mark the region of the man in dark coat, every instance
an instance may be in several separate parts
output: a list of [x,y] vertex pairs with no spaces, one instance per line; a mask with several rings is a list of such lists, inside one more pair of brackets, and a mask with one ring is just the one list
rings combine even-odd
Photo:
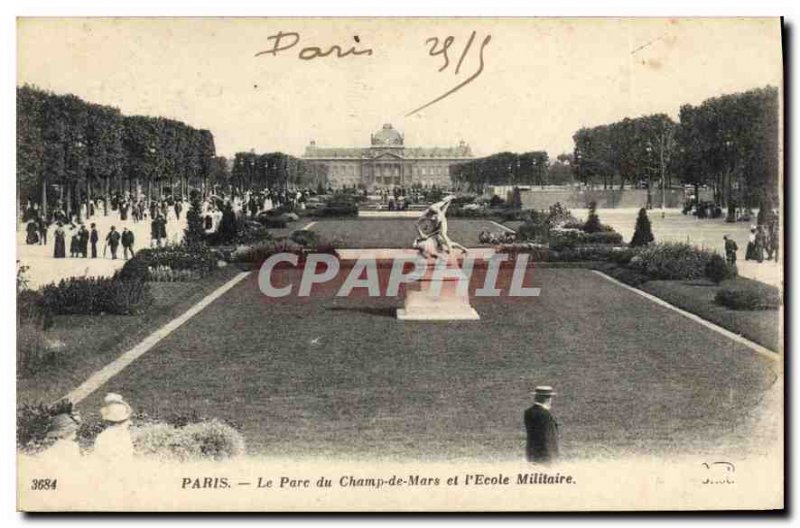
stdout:
[[133,232],[124,227],[121,236],[121,241],[123,248],[123,252],[125,260],[129,259],[128,258],[128,252],[132,258],[134,254],[133,248],[134,242],[134,236]]
[[160,215],[156,214],[158,215],[153,216],[151,223],[151,247],[161,247],[161,236]]
[[97,243],[99,240],[99,235],[97,231],[95,223],[91,223],[90,227],[91,227],[90,237],[91,249],[91,258],[97,258]]
[[722,238],[724,238],[724,247],[727,260],[729,264],[734,265],[736,264],[736,253],[738,249],[738,246],[734,240],[733,240],[726,235]]
[[82,258],[86,258],[88,255],[88,247],[90,235],[88,230],[86,228],[82,223],[78,233],[80,245],[79,247]]
[[117,259],[117,252],[121,237],[120,233],[116,230],[114,226],[112,225],[108,234],[106,238],[106,241],[111,251],[112,259]]
[[534,404],[524,412],[524,421],[527,434],[526,458],[530,462],[548,464],[558,459],[558,424],[550,412],[552,398],[555,394],[551,386],[540,386],[535,388],[534,397]]

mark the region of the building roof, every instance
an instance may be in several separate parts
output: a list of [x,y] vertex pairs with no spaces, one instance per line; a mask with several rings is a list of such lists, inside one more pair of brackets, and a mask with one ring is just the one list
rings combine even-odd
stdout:
[[404,137],[390,124],[384,124],[381,130],[371,135],[371,147],[360,148],[340,147],[318,147],[314,140],[307,146],[303,157],[307,159],[372,159],[384,154],[387,150],[400,157],[407,159],[440,159],[469,158],[473,157],[470,147],[463,140],[456,147],[404,147]]
[[382,129],[371,135],[371,146],[395,147],[399,147],[403,145],[404,137],[390,124],[388,123],[383,125]]

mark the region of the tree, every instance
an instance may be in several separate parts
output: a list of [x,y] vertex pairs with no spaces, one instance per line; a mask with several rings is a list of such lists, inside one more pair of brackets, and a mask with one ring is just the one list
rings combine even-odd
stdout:
[[650,243],[654,241],[654,237],[652,233],[651,224],[645,208],[641,208],[638,215],[633,236],[630,243],[630,247],[637,247],[649,245]]
[[184,232],[184,243],[191,248],[197,247],[205,245],[205,233],[202,214],[202,198],[201,193],[195,189],[190,192],[190,207],[187,213],[187,227]]
[[589,209],[588,216],[587,220],[584,225],[583,230],[588,233],[593,233],[601,231],[602,227],[598,216],[596,212],[596,202],[592,201],[589,205]]

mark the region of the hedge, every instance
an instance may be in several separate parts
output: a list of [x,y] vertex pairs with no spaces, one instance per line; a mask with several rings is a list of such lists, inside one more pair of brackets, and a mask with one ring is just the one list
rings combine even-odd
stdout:
[[652,279],[663,280],[687,280],[705,278],[707,266],[714,253],[707,250],[697,248],[685,243],[667,242],[648,246],[639,250],[635,257],[631,259],[630,266],[640,272],[647,275]]
[[611,231],[601,231],[589,233],[576,229],[554,229],[549,232],[550,249],[558,250],[568,248],[572,248],[579,245],[594,244],[613,244],[618,245],[622,243],[622,238],[621,234]]
[[89,315],[108,314],[127,315],[141,313],[153,303],[153,297],[148,286],[144,281],[134,280],[119,280],[114,278],[75,277],[61,280],[58,284],[51,284],[42,288],[42,301],[47,310],[54,314],[63,315]]

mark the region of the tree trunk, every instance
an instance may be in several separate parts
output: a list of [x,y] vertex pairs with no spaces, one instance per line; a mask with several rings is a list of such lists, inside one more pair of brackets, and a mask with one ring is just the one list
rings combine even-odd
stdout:
[[47,180],[45,176],[42,180],[42,185],[41,206],[41,210],[42,218],[46,220],[47,218]]
[[105,189],[104,196],[105,194],[104,201],[104,216],[108,216],[108,207],[110,200],[110,176],[107,176],[104,180],[104,185]]

